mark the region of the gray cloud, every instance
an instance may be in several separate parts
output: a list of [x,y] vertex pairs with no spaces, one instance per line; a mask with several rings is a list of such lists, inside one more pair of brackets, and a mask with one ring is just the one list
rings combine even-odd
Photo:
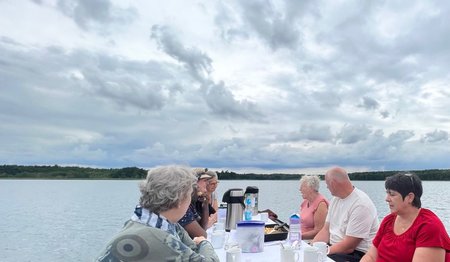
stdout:
[[448,132],[443,130],[435,130],[432,132],[426,133],[421,139],[422,142],[431,143],[433,143],[447,141],[449,137]]
[[394,146],[398,146],[402,144],[406,141],[414,136],[414,132],[410,130],[400,130],[396,132],[391,134],[388,136],[389,144]]
[[361,103],[357,106],[364,108],[368,110],[373,110],[378,108],[379,107],[379,103],[374,99],[366,96],[364,98],[363,96]]
[[174,34],[170,32],[170,29],[164,26],[154,25],[153,24],[152,29],[151,38],[156,40],[160,48],[166,53],[177,60],[184,64],[192,75],[196,80],[201,81],[208,77],[212,70],[212,65],[211,67],[212,59],[207,56],[207,55],[196,48],[186,48],[180,43],[178,39]]
[[223,39],[231,40],[237,37],[242,37],[246,38],[251,35],[248,31],[253,33],[267,43],[274,50],[281,48],[296,49],[301,42],[301,32],[297,26],[296,21],[297,17],[291,13],[288,17],[283,11],[277,9],[270,0],[260,1],[251,0],[237,3],[241,6],[227,6],[220,4],[221,10],[231,10],[235,12],[239,12],[239,17],[233,17],[222,12],[217,15],[215,19],[216,23],[221,29]]
[[212,60],[206,54],[195,48],[186,48],[180,43],[178,38],[172,33],[169,28],[163,26],[153,25],[151,37],[156,40],[160,49],[186,66],[192,77],[200,83],[201,87],[200,91],[211,111],[215,114],[233,118],[235,117],[252,120],[259,119],[262,115],[258,110],[255,104],[247,100],[237,101],[231,91],[227,89],[223,81],[216,83],[210,79],[210,74],[212,70]]
[[341,143],[346,144],[352,144],[367,139],[368,135],[371,133],[371,129],[368,127],[364,125],[350,125],[350,124],[342,127],[337,137]]
[[203,95],[206,102],[214,114],[231,118],[241,118],[251,120],[260,120],[263,116],[254,103],[246,100],[239,101],[235,100],[233,94],[227,89],[225,87],[223,82],[216,84],[212,82],[207,81],[202,88]]
[[[106,26],[112,23],[123,24],[128,24],[137,16],[137,12],[134,8],[122,9],[115,6],[108,0],[58,0],[57,5],[58,9],[63,13],[74,20],[77,25],[86,30],[92,29],[96,29],[100,32],[105,32]],[[100,23],[101,28],[97,27]]]
[[321,125],[313,124],[305,124],[303,125],[302,125],[299,131],[290,133],[287,137],[288,142],[289,141],[296,141],[305,140],[323,142],[331,142],[333,138],[333,133],[332,135],[330,126]]

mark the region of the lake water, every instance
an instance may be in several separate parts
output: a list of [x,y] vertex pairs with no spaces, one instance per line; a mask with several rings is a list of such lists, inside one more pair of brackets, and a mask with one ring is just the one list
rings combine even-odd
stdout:
[[[139,194],[137,185],[138,181],[96,180],[0,180],[0,260],[4,262],[37,261],[92,261],[110,238],[119,231],[124,222],[129,218],[138,200]],[[276,212],[281,220],[286,221],[290,214],[297,211],[301,199],[298,189],[298,181],[264,181],[244,180],[242,181],[220,181],[218,189],[218,196],[222,196],[225,191],[230,188],[244,188],[251,185],[259,187],[259,209],[269,208]],[[441,218],[448,232],[450,231],[450,199],[448,191],[450,181],[423,181],[424,193],[422,197],[422,206],[432,210]],[[377,208],[380,219],[388,214],[389,210],[385,201],[384,181],[353,181],[354,185],[367,193],[373,200]],[[323,181],[320,190],[327,198],[331,197]]]

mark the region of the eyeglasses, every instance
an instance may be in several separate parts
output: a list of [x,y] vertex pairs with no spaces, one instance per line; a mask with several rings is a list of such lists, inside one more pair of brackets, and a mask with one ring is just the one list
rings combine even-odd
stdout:
[[414,180],[412,174],[406,173],[408,174],[404,174],[407,178],[408,176],[411,182],[412,189],[413,193],[415,188],[414,185]]

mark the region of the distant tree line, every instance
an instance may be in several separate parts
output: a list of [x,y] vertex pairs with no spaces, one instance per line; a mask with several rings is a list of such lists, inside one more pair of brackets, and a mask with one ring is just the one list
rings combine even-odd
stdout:
[[27,178],[34,179],[32,178],[41,179],[141,179],[146,177],[147,171],[141,168],[133,167],[128,167],[117,169],[85,168],[87,167],[62,167],[57,165],[49,166],[30,166],[8,165],[0,166],[0,178]]
[[[98,168],[76,167],[64,167],[56,165],[50,166],[32,166],[10,165],[0,165],[0,178],[52,179],[145,179],[148,170],[136,167],[114,168],[106,169]],[[220,180],[298,180],[304,174],[283,174],[279,173],[267,174],[263,174],[247,173],[241,174],[226,170],[217,172]],[[450,169],[433,169],[429,170],[423,170],[409,171],[416,174],[423,180],[443,180],[450,181]],[[402,171],[375,171],[371,172],[360,172],[350,173],[349,175],[352,180],[383,180],[387,177]],[[318,175],[323,179],[323,174]]]
[[428,170],[422,170],[400,171],[388,171],[366,172],[357,172],[349,174],[349,177],[353,180],[385,180],[386,177],[391,176],[397,173],[408,173],[408,172],[416,174],[421,180],[445,180],[450,181],[450,169],[430,169]]
[[261,174],[249,173],[239,174],[231,171],[225,170],[227,171],[223,171],[217,172],[219,180],[296,180],[300,179],[301,175],[299,174],[281,174],[277,173],[269,174]]

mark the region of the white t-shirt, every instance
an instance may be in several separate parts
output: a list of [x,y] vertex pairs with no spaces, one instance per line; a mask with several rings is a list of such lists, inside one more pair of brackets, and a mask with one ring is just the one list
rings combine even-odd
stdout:
[[330,234],[330,244],[332,245],[341,242],[346,235],[351,237],[362,238],[362,240],[356,248],[358,251],[367,252],[372,243],[372,241],[375,236],[379,226],[376,207],[366,193],[356,188],[354,188],[353,192],[344,199],[333,197],[330,202],[329,208],[326,220],[329,224]]

